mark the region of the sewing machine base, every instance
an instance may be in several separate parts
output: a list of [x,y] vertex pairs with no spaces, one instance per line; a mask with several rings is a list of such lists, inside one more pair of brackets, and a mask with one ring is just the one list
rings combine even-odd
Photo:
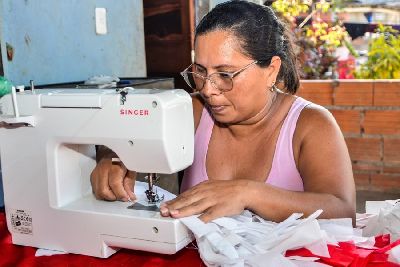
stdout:
[[[176,219],[161,217],[158,211],[139,210],[127,208],[133,204],[126,202],[109,202],[97,200],[90,194],[59,209],[49,208],[41,211],[7,208],[8,222],[12,235],[13,244],[30,246],[104,258],[109,257],[121,248],[147,251],[165,254],[174,254],[192,241],[193,237],[186,227]],[[44,224],[39,221],[52,217],[53,222]],[[18,216],[20,223],[16,222]]]

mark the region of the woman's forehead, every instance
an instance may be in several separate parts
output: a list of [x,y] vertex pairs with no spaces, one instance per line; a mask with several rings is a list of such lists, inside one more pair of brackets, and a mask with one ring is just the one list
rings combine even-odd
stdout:
[[214,31],[204,34],[202,34],[196,37],[195,50],[195,62],[204,66],[212,66],[216,64],[228,64],[235,61],[239,60],[240,58],[247,59],[249,58],[241,52],[240,43],[238,39],[235,35],[228,31]]

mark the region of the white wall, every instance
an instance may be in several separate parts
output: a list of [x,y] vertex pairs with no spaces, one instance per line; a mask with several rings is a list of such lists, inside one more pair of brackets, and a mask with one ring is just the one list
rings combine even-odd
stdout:
[[[120,0],[116,1],[104,0],[70,0],[66,1],[50,0],[0,0],[0,39],[4,76],[16,84],[22,84],[29,85],[29,80],[34,80],[36,84],[65,83],[85,80],[92,76],[99,75],[112,75],[120,77],[146,77],[146,71],[143,22],[143,8],[142,1],[136,0]],[[106,8],[106,16],[107,34],[101,35],[96,33],[95,8]],[[7,60],[6,43],[14,48],[14,55],[12,60]]]

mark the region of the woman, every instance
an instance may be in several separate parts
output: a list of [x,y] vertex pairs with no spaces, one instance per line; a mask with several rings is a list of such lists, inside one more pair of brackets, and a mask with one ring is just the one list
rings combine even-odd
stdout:
[[[207,222],[220,217],[238,214],[247,209],[268,220],[281,221],[294,212],[301,212],[307,215],[318,209],[323,209],[322,218],[355,217],[355,189],[350,160],[344,139],[333,117],[327,110],[294,95],[299,86],[299,80],[293,49],[284,26],[270,8],[244,1],[231,1],[217,6],[205,16],[196,28],[195,47],[195,62],[181,73],[186,81],[197,93],[193,94],[194,117],[196,130],[194,163],[185,172],[180,196],[161,205],[160,210],[162,215],[177,218],[201,213],[200,219]],[[97,198],[110,200],[119,199],[125,200],[135,197],[131,189],[135,175],[111,164],[109,159],[102,159],[92,174],[92,184]],[[281,84],[284,91],[277,89],[275,83]]]

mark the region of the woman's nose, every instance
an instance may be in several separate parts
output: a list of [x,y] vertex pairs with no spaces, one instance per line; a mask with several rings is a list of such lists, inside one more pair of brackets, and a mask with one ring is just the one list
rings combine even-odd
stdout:
[[216,85],[210,78],[206,78],[205,81],[204,85],[201,91],[202,94],[206,97],[210,97],[214,95],[218,95],[221,94],[220,90],[218,89]]

